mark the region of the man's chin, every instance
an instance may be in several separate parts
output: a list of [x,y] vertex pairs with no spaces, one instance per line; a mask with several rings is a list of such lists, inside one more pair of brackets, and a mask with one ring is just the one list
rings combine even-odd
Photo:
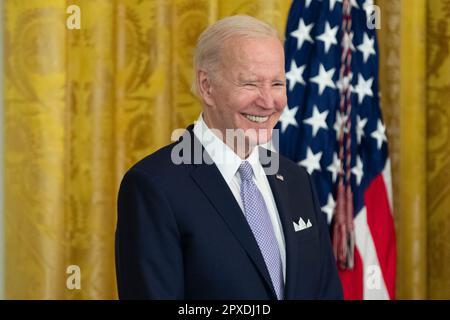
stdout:
[[272,130],[265,129],[261,129],[259,130],[249,130],[246,134],[246,136],[250,145],[251,146],[255,146],[263,144],[265,144],[271,140],[272,136]]

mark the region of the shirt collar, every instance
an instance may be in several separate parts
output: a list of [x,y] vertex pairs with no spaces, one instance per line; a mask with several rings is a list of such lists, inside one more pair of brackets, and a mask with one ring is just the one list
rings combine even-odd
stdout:
[[255,147],[249,156],[244,160],[242,159],[211,130],[204,121],[202,114],[201,113],[194,126],[193,131],[195,135],[199,140],[211,158],[218,168],[227,183],[231,181],[238,170],[239,166],[243,161],[247,161],[251,164],[255,177],[257,178],[262,174],[263,170],[259,160],[259,152],[258,147]]

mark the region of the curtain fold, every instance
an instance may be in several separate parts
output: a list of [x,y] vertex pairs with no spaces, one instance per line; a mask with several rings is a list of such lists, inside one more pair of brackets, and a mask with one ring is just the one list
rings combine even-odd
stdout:
[[60,226],[65,232],[65,265],[79,265],[81,272],[82,286],[81,290],[65,290],[65,298],[79,298],[100,296],[113,299],[115,272],[111,267],[114,263],[114,254],[113,250],[114,240],[112,231],[115,223],[114,211],[115,205],[112,196],[116,189],[116,177],[114,173],[115,158],[114,154],[116,147],[114,129],[116,102],[114,94],[116,61],[115,46],[116,39],[115,24],[115,1],[101,0],[90,1],[86,0],[72,3],[80,5],[82,18],[82,30],[67,31],[66,54],[67,59],[65,71],[67,77],[66,87],[65,122],[60,124],[66,132],[65,146],[66,150],[64,177],[66,181],[65,199],[66,203],[65,211],[60,213],[65,215],[65,224]]
[[400,200],[399,214],[401,220],[398,241],[400,247],[398,260],[400,297],[408,299],[427,299],[427,253],[426,184],[426,95],[426,29],[426,0],[402,0],[401,13],[401,43],[400,128],[400,169],[399,176],[401,187],[399,192]]
[[65,127],[67,113],[66,106],[65,85],[67,80],[65,43],[67,38],[65,27],[65,1],[4,1],[4,119],[5,141],[4,147],[5,183],[5,298],[45,298],[62,297],[65,289],[65,263],[67,248],[64,229],[67,193],[66,166],[67,137]]
[[450,0],[432,0],[427,2],[427,68],[426,72],[427,78],[427,178],[427,246],[428,268],[427,284],[428,288],[428,298],[435,299],[450,299],[450,248],[450,122]]
[[381,28],[378,32],[380,43],[380,76],[383,114],[386,120],[392,166],[394,217],[397,233],[397,299],[427,299],[427,256],[426,181],[427,176],[426,159],[426,95],[426,0],[378,0],[377,4],[381,7]]

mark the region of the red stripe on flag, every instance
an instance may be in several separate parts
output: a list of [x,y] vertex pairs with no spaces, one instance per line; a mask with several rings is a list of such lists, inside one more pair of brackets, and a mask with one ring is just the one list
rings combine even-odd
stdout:
[[381,270],[389,295],[390,299],[395,299],[395,285],[396,263],[396,243],[394,222],[391,212],[385,184],[381,174],[376,177],[365,191],[364,198],[367,214],[367,223],[371,233]]
[[338,268],[339,276],[340,277],[344,293],[344,300],[363,300],[363,269],[362,260],[358,250],[355,245],[354,254],[354,266],[353,270],[346,270],[344,271]]

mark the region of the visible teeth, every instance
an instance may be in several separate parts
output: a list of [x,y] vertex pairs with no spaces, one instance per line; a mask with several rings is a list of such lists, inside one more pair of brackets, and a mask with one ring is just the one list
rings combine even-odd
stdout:
[[259,123],[262,123],[268,120],[269,116],[258,116],[245,114],[245,117],[251,121]]

